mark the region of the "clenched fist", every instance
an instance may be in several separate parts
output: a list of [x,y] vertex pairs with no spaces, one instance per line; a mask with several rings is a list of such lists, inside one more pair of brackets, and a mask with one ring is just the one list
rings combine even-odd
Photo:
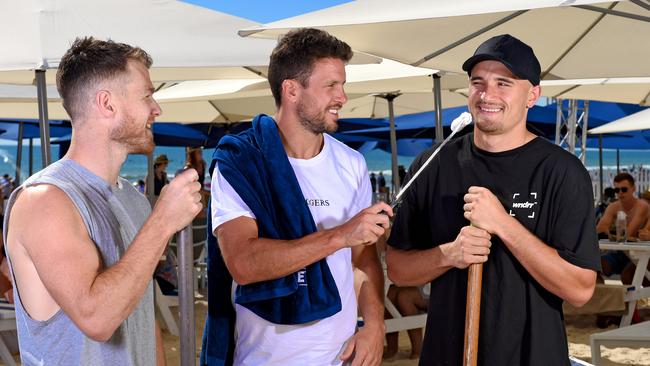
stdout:
[[190,224],[193,219],[200,211],[202,207],[200,191],[202,187],[198,180],[198,175],[195,169],[188,169],[177,175],[169,184],[164,186],[154,208],[152,215],[160,215],[163,222],[168,223],[168,228],[173,230],[172,233],[179,231]]

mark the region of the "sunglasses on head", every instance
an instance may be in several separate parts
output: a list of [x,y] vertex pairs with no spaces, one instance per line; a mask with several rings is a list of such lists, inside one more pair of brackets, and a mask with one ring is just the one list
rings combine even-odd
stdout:
[[621,192],[626,193],[628,191],[628,187],[623,187],[619,188],[614,188],[614,192],[617,193]]

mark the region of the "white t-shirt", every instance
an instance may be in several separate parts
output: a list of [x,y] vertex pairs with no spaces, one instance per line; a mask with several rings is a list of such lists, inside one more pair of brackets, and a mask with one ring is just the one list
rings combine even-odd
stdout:
[[[342,311],[328,318],[302,325],[280,325],[268,322],[244,307],[236,304],[236,343],[234,365],[337,365],[341,363],[339,358],[344,344],[356,331],[357,308],[350,248],[344,248],[328,256],[327,262],[336,283],[342,303]],[[289,159],[318,230],[329,229],[344,223],[371,204],[371,190],[366,165],[362,155],[325,133],[323,150],[311,159]],[[221,174],[215,169],[212,180],[212,216],[213,228],[241,216],[254,217],[252,212]]]

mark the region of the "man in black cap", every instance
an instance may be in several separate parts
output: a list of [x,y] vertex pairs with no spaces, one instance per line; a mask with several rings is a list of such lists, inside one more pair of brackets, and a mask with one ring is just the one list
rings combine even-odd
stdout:
[[[569,365],[567,343],[563,321],[562,306],[563,300],[579,307],[591,298],[600,265],[593,211],[592,190],[588,173],[575,156],[526,130],[527,109],[533,107],[540,95],[540,64],[529,46],[508,34],[486,40],[462,66],[470,78],[468,105],[474,120],[474,131],[449,143],[435,158],[406,194],[397,212],[389,243],[387,257],[389,277],[399,285],[419,285],[432,282],[426,331],[420,365],[462,365],[467,278],[467,267],[473,263],[484,263],[478,358],[480,365]],[[406,179],[419,168],[430,154],[431,149],[415,160]]]

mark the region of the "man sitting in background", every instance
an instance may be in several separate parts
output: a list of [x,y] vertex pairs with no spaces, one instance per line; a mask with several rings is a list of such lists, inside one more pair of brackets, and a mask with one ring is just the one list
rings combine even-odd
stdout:
[[[608,236],[615,224],[616,218],[618,211],[624,211],[627,218],[627,226],[626,231],[628,240],[635,240],[639,235],[639,230],[644,227],[650,213],[650,205],[645,201],[635,197],[635,179],[628,173],[624,172],[614,176],[614,190],[619,200],[612,203],[607,207],[603,216],[599,221],[597,225],[597,232]],[[624,252],[618,251],[614,251],[601,257],[602,273],[608,276],[615,274],[621,274],[621,279],[625,285],[631,283],[634,272],[634,266]]]
[[[638,237],[643,240],[650,240],[650,226],[646,225],[650,212],[650,205],[644,200],[633,196],[636,190],[634,178],[627,172],[617,174],[614,178],[614,191],[618,199],[607,206],[602,218],[598,221],[597,230],[599,237],[608,237],[613,240],[612,233],[615,229],[616,216],[619,211],[624,211],[627,219],[627,240],[636,241]],[[611,251],[601,257],[602,274],[609,276],[619,273],[622,284],[631,284],[636,267],[624,251]],[[618,324],[621,317],[599,316],[597,320],[597,325],[602,328],[606,328],[610,324]],[[634,324],[640,320],[639,314],[635,311],[633,318]],[[603,282],[602,278],[598,278],[598,282]]]

